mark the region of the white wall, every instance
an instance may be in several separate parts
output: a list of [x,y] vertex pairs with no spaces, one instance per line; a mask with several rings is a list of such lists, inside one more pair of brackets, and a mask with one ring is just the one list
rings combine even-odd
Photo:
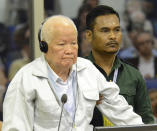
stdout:
[[[72,18],[76,16],[78,11],[78,9],[82,3],[83,0],[60,0],[61,7],[62,11],[63,14]],[[111,6],[117,11],[120,13],[120,16],[124,10],[125,0],[100,0],[100,4],[103,4]]]
[[69,17],[73,18],[77,16],[78,9],[80,6],[83,0],[60,0],[61,8],[63,15],[69,16]]
[[6,0],[0,0],[0,22],[5,22],[6,18],[5,17],[5,10],[6,4]]
[[120,15],[120,16],[124,15],[121,13],[123,13],[125,8],[124,9],[125,5],[125,1],[127,0],[100,0],[100,4],[102,4],[110,6],[114,8]]

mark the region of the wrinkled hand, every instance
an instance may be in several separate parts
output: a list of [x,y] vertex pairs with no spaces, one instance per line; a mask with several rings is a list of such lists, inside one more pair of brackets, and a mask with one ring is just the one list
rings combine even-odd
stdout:
[[101,104],[103,99],[104,99],[104,95],[103,94],[99,94],[99,99],[96,103],[96,105],[97,105]]

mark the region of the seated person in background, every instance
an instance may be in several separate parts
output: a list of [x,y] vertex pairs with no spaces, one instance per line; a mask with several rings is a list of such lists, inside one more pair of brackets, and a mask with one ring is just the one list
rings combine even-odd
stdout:
[[[153,28],[151,23],[146,17],[143,11],[141,10],[134,10],[134,11],[127,15],[129,15],[129,19],[130,23],[129,21],[127,28],[128,32],[128,35],[131,41],[131,45],[127,48],[120,51],[118,55],[119,55],[120,58],[133,58],[138,56],[138,52],[135,47],[136,42],[135,42],[137,34],[142,31],[144,30],[145,31],[149,31],[152,35],[153,33]],[[156,57],[157,55],[157,50],[153,49],[153,53]]]
[[10,37],[10,32],[7,26],[4,24],[0,22],[0,67],[1,65],[6,68],[3,68],[5,73],[6,73],[7,76],[8,71],[7,73],[8,69],[7,71],[8,67],[8,64],[10,61],[9,57],[8,59],[8,55],[11,51],[12,53],[12,49],[10,52],[10,48],[11,44],[10,46],[11,42]]
[[[107,82],[103,75],[99,72],[91,62],[85,59],[77,57],[78,50],[77,37],[77,31],[76,27],[71,19],[64,16],[59,15],[48,18],[42,25],[39,34],[40,49],[44,54],[39,58],[21,68],[12,80],[9,86],[5,97],[3,107],[4,115],[2,131],[10,131],[14,130],[19,131],[56,131],[60,129],[60,131],[93,131],[93,126],[89,124],[93,115],[93,111],[97,100],[99,100],[99,94],[103,94],[104,98],[98,107],[103,114],[112,121],[114,125],[124,125],[143,124],[141,117],[132,111],[133,109],[119,93],[119,87],[113,82]],[[64,104],[63,109],[63,113],[61,121],[60,118],[62,107],[61,99],[64,93],[67,95],[67,103]],[[60,121],[60,127],[58,126]]]
[[79,10],[78,11],[77,17],[73,19],[74,22],[77,28],[78,32],[82,31],[85,27],[86,25],[86,18],[85,20],[86,16],[92,8],[90,5],[85,4],[85,5],[80,6]]
[[85,4],[89,5],[93,8],[95,8],[98,4],[99,6],[99,0],[83,0],[82,5],[86,5]]
[[9,68],[9,72],[8,74],[9,80],[10,82],[18,70],[26,64],[30,62],[30,53],[29,40],[29,36],[30,34],[28,24],[23,24],[25,25],[22,25],[18,28],[16,30],[14,34],[14,37],[15,43],[20,50],[21,58],[15,59],[11,64]]
[[[124,96],[130,106],[131,104],[135,112],[141,116],[144,123],[154,123],[152,110],[150,101],[146,87],[145,82],[138,70],[128,64],[127,64],[121,60],[117,57],[117,52],[119,51],[121,44],[122,38],[122,34],[120,24],[120,18],[118,13],[111,7],[103,5],[100,5],[95,8],[87,15],[86,20],[86,24],[87,28],[86,35],[87,40],[89,41],[91,45],[92,51],[87,58],[92,61],[97,68],[104,76],[107,80],[108,81],[113,81],[119,86],[120,90],[120,94]],[[109,126],[114,124],[108,120],[107,120],[105,116],[103,118],[103,116],[97,108],[95,108],[94,113],[93,120],[92,122],[94,126],[104,126],[102,125]]]
[[153,38],[152,34],[146,31],[142,31],[144,32],[141,32],[137,34],[135,47],[136,48],[138,52],[138,56],[134,58],[126,59],[129,63],[133,65],[138,69],[139,69],[139,70],[145,79],[152,79],[157,78],[157,57],[155,56],[154,55],[152,50],[153,50],[154,43]]
[[0,121],[4,120],[3,119],[3,96],[6,90],[7,84],[8,84],[8,80],[6,76],[5,75],[4,69],[0,67]]
[[86,38],[86,29],[82,30],[81,32],[79,32],[81,40],[80,43],[81,55],[79,56],[83,57],[88,56],[91,51],[91,45],[87,39]]
[[[82,34],[86,26],[86,18],[85,20],[87,13],[88,15],[88,12],[93,8],[91,6],[87,4],[83,4],[82,7],[81,5],[78,11],[77,17],[73,19],[74,22],[77,28],[78,32],[78,47],[79,45],[78,52],[78,56],[83,56],[82,54],[82,50],[81,43],[84,42],[85,39],[84,38]],[[84,54],[84,52],[83,50],[83,54]],[[83,49],[85,50],[87,49]]]
[[157,123],[157,88],[152,88],[147,91],[149,91],[149,95],[152,105],[153,112],[154,116],[155,123]]

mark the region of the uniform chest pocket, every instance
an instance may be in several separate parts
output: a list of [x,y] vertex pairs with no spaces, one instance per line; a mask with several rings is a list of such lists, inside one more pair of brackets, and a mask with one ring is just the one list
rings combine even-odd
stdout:
[[95,90],[89,90],[87,91],[83,91],[84,105],[86,112],[86,113],[88,117],[92,117],[94,108],[96,104],[96,101],[99,100],[99,93]]
[[83,94],[85,101],[89,102],[90,103],[94,101],[100,100],[99,99],[99,92],[96,91],[98,90],[85,90],[84,89]]
[[128,103],[130,105],[134,106],[134,102],[136,93],[136,89],[131,87],[129,89],[128,87],[125,91],[124,89],[120,91],[120,95],[124,96]]

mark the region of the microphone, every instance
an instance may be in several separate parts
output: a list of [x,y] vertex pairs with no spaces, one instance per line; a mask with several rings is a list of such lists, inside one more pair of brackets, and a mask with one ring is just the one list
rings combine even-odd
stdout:
[[61,113],[58,127],[58,131],[59,131],[61,121],[63,109],[64,104],[67,102],[67,95],[65,94],[63,94],[61,98],[62,105],[61,109]]

